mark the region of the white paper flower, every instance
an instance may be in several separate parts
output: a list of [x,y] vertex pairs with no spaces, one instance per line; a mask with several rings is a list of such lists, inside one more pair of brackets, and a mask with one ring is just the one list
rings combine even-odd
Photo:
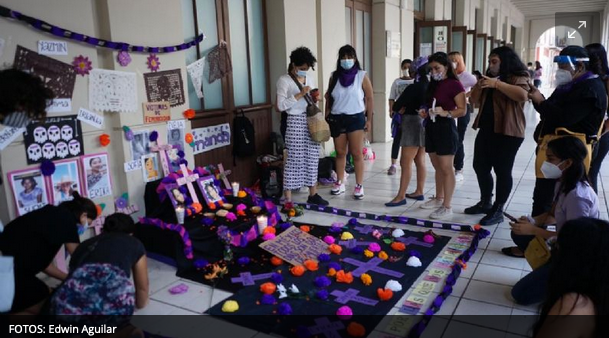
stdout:
[[394,238],[398,238],[404,236],[405,234],[405,232],[401,229],[395,229],[392,233],[392,235]]
[[287,292],[286,288],[282,284],[278,284],[277,286],[277,290],[279,293],[280,294],[278,298],[280,299],[287,298]]
[[290,288],[290,291],[295,294],[296,294],[300,293],[299,289],[293,284],[292,284]]
[[389,289],[393,291],[394,292],[399,292],[402,290],[402,286],[398,281],[394,280],[390,280],[386,282],[385,289]]
[[411,256],[408,260],[407,262],[407,266],[414,267],[421,267],[422,265],[422,263],[419,258],[415,256]]

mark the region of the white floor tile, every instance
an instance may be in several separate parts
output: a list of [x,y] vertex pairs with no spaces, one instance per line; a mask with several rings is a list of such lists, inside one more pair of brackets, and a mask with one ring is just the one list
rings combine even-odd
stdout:
[[497,251],[487,250],[484,255],[480,261],[480,263],[497,266],[504,267],[521,270],[524,268],[524,264],[526,264],[526,260],[521,258],[510,257],[503,254]]
[[[163,288],[151,296],[152,299],[197,313],[202,313],[208,309],[211,305],[211,288],[205,285],[195,283],[188,281],[180,280]],[[186,284],[189,288],[187,292],[182,294],[173,295],[168,290],[173,287],[180,284]]]
[[538,313],[521,310],[517,309],[513,309],[511,314],[510,321],[507,331],[516,334],[524,336],[532,336],[533,330],[532,330],[539,317]]
[[502,248],[515,246],[514,242],[510,239],[509,240],[505,239],[496,238],[492,238],[487,248],[487,250],[498,251],[500,252]]
[[512,269],[503,267],[494,266],[483,264],[479,264],[472,278],[475,280],[510,286],[513,286],[516,282],[520,280],[521,276],[521,270]]

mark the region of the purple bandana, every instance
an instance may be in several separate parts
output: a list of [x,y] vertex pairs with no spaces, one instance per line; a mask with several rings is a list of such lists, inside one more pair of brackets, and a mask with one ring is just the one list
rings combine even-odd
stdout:
[[339,71],[339,78],[340,84],[344,87],[348,87],[352,85],[359,70],[355,65],[350,69],[345,71],[342,67]]

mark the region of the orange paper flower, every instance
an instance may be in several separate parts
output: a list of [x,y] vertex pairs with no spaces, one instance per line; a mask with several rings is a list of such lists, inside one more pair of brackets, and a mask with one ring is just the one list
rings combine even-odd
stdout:
[[379,251],[378,257],[383,260],[387,260],[388,259],[388,255],[385,251],[381,251],[380,253]]
[[330,277],[332,277],[336,276],[337,272],[334,268],[330,268],[328,271],[327,275]]
[[185,136],[185,140],[188,144],[192,143],[194,139],[192,134],[191,133],[187,133]]
[[191,119],[195,117],[195,110],[191,108],[184,111],[183,115],[185,118],[190,120]]
[[100,216],[101,215],[103,210],[101,206],[102,205],[96,205],[97,215],[98,216]]
[[374,255],[375,254],[371,251],[367,249],[365,249],[364,252],[365,257],[370,258],[372,258]]
[[277,266],[281,265],[282,263],[283,265],[283,260],[278,257],[274,256],[275,257],[272,257],[270,261],[272,265]]
[[201,212],[203,208],[201,204],[199,203],[193,203],[191,206],[195,209],[195,213],[199,213]]
[[404,251],[406,249],[406,245],[404,243],[398,242],[394,242],[391,244],[391,248],[395,251]]
[[213,203],[209,203],[208,206],[211,210],[215,210],[216,209],[216,205]]
[[290,271],[294,276],[298,277],[302,276],[305,272],[306,270],[303,266],[299,265],[300,266],[295,266],[290,269]]
[[276,290],[276,286],[275,284],[271,282],[269,282],[262,284],[260,287],[260,291],[265,294],[270,295],[272,295]]
[[310,232],[310,227],[306,225],[302,225],[301,227],[300,225],[300,230],[307,233]]
[[372,284],[372,279],[370,275],[365,273],[360,276],[360,278],[361,280],[364,285],[368,286]]
[[108,146],[110,143],[110,136],[107,134],[101,134],[99,138],[100,145],[104,147]]
[[295,217],[296,213],[297,212],[293,209],[291,209],[290,211],[289,209],[288,215],[290,218]]
[[365,327],[364,326],[360,324],[355,322],[351,322],[348,326],[347,328],[347,332],[350,336],[355,337],[364,337],[366,333]]
[[276,230],[275,227],[269,226],[267,227],[263,230],[263,235],[268,234],[276,234]]
[[345,273],[344,270],[341,270],[337,272],[336,277],[336,281],[340,283],[342,283],[351,284],[353,281],[353,277],[351,272]]
[[238,198],[245,198],[247,195],[248,194],[244,191],[242,190],[238,192]]
[[481,229],[481,225],[480,224],[476,224],[475,226],[474,224],[474,230],[478,231],[479,230]]
[[386,289],[378,288],[377,290],[377,294],[380,300],[382,301],[386,301],[390,300],[393,296],[393,291],[390,289]]
[[317,271],[319,268],[318,264],[316,261],[312,260],[307,260],[304,262],[304,266],[308,269],[306,270],[313,271]]
[[340,245],[336,244],[331,244],[329,247],[330,252],[334,253],[332,254],[340,255],[342,251],[342,247]]

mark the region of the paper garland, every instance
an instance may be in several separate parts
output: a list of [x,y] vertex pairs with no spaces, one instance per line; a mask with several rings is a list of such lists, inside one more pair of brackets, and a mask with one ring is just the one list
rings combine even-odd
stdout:
[[204,57],[192,63],[187,66],[187,71],[189,75],[196,94],[199,99],[203,98],[204,96],[202,89],[202,81],[204,73],[205,61],[205,57]]

